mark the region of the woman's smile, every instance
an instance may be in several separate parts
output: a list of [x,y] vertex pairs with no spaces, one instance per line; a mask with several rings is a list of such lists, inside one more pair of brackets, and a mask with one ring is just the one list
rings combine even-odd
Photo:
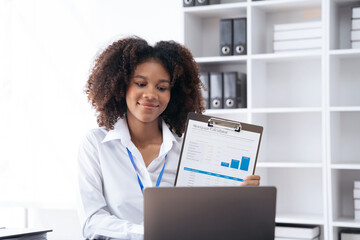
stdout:
[[157,104],[150,103],[144,102],[146,103],[138,103],[140,102],[136,103],[145,109],[147,110],[151,110],[156,109],[160,106]]

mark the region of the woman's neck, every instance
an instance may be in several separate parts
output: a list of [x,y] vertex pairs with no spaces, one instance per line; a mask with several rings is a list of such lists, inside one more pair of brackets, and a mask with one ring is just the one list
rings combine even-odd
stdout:
[[147,147],[146,146],[155,144],[156,145],[161,145],[162,141],[162,132],[159,125],[159,121],[157,120],[154,121],[150,123],[147,123],[141,122],[135,119],[134,118],[131,114],[127,114],[127,123],[128,125],[131,138],[132,141],[138,149],[143,148]]

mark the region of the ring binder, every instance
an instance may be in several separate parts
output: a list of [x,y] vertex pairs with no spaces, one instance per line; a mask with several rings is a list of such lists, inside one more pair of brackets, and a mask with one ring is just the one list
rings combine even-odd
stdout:
[[239,78],[238,80],[238,73],[236,72],[223,72],[223,99],[224,103],[223,104],[223,108],[227,109],[232,108],[238,108],[239,106],[241,94],[241,83]]
[[210,72],[209,80],[210,90],[210,104],[209,108],[212,109],[222,109],[223,107],[223,81],[222,77],[223,77],[221,72]]
[[237,19],[233,19],[233,48],[234,54],[232,55],[246,55],[247,53],[246,45],[247,39],[247,31],[246,26],[247,22],[247,18],[235,18]]
[[235,49],[236,54],[242,54],[243,53],[245,49],[244,46],[240,45],[238,46],[236,46]]
[[233,19],[220,19],[220,54],[221,56],[225,56],[232,55],[233,49]]
[[196,3],[196,5],[208,5],[209,3],[209,1],[203,0],[197,0]]
[[189,7],[194,6],[194,4],[195,0],[183,0],[183,7]]
[[225,107],[226,106],[230,108],[233,108],[235,104],[234,105],[234,100],[231,99],[227,99],[225,103]]
[[195,2],[195,6],[202,6],[206,5],[219,4],[219,0],[196,0]]
[[221,53],[224,55],[229,55],[230,53],[230,49],[231,51],[230,47],[226,46],[223,46],[221,49]]
[[225,128],[229,128],[235,130],[236,132],[240,132],[242,128],[241,123],[239,122],[234,121],[230,120],[226,120],[214,117],[210,117],[208,121],[208,125],[209,127],[213,127],[214,125],[218,125],[223,127]]
[[221,108],[221,103],[219,99],[214,99],[212,102],[212,104],[214,107],[215,108]]

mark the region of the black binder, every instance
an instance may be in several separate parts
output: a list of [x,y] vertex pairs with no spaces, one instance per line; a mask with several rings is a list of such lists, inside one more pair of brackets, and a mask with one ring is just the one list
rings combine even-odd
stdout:
[[212,4],[218,4],[219,2],[219,0],[195,0],[195,6],[200,6]]
[[247,19],[245,18],[235,18],[237,19],[233,19],[233,55],[243,55],[247,54],[247,43],[246,45],[247,39],[247,29],[246,27],[247,23]]
[[207,72],[201,72],[200,75],[200,79],[203,84],[205,88],[204,90],[202,87],[202,95],[204,100],[205,108],[208,109],[210,108],[209,99],[210,101],[209,95],[210,97],[210,92],[209,77],[209,73]]
[[190,7],[195,5],[194,2],[195,4],[195,0],[183,0],[183,7]]
[[240,87],[240,95],[238,97],[238,108],[246,108],[247,106],[247,81],[246,74],[244,73],[238,73],[238,79]]
[[210,72],[210,108],[213,109],[222,109],[223,107],[223,84],[222,73],[220,72]]
[[232,51],[233,45],[233,19],[221,19],[220,22],[220,54],[221,56],[225,56],[232,55],[233,49]]
[[228,109],[231,108],[238,108],[238,106],[240,95],[240,80],[238,80],[237,76],[237,72],[224,72],[223,75],[224,92],[224,96],[223,100],[224,100],[223,104],[224,108]]

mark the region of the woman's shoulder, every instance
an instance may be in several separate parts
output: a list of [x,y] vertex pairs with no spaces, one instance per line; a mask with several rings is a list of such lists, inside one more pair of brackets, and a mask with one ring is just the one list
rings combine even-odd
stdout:
[[91,129],[86,132],[85,133],[83,137],[83,143],[86,142],[94,142],[92,143],[98,142],[96,143],[102,142],[108,132],[108,130],[104,127],[99,127]]

